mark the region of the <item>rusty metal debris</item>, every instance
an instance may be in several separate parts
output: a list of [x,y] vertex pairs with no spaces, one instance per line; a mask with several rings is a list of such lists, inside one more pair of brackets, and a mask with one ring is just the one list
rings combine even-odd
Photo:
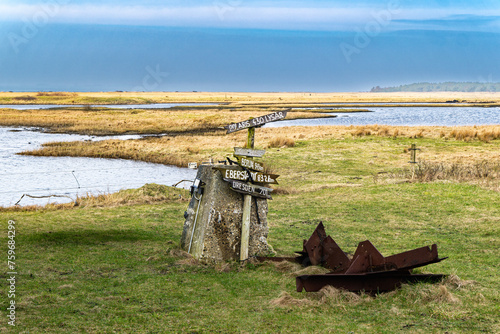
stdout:
[[[275,258],[275,259],[292,261],[300,263],[305,266],[314,265],[320,265],[332,271],[323,275],[303,275],[296,278],[297,291],[300,292],[304,289],[308,292],[318,291],[325,286],[329,285],[355,292],[362,291],[369,293],[381,292],[394,290],[403,283],[411,283],[424,281],[433,282],[441,280],[445,275],[421,274],[412,274],[411,269],[442,261],[447,258],[439,258],[436,243],[429,247],[423,247],[387,257],[383,256],[369,240],[360,242],[352,258],[348,257],[330,236],[326,235],[323,224],[320,222],[309,239],[304,241],[302,251],[296,253],[301,254],[294,258]],[[258,258],[270,260],[274,258]]]

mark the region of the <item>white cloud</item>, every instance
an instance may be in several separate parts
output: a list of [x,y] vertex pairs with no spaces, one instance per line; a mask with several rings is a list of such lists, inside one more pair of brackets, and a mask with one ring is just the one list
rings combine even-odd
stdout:
[[[49,22],[60,23],[134,25],[165,26],[215,27],[313,30],[350,30],[361,27],[374,20],[382,20],[382,26],[387,29],[405,29],[404,21],[446,20],[456,15],[500,16],[500,10],[440,9],[415,9],[393,8],[377,9],[365,7],[361,8],[326,8],[245,7],[243,1],[229,0],[214,1],[213,6],[195,7],[169,7],[89,5],[58,5],[56,1],[48,2],[49,5],[0,4],[0,21],[8,21],[31,20],[35,17],[49,17]],[[416,25],[413,21],[408,27]],[[397,20],[398,24],[389,24]]]

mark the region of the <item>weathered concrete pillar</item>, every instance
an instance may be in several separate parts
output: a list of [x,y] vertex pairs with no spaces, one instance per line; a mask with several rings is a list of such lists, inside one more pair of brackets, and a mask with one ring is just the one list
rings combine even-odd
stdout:
[[[194,194],[188,207],[181,240],[181,246],[184,250],[188,251],[196,258],[206,262],[214,262],[228,260],[239,260],[242,219],[243,195],[230,189],[229,184],[222,180],[221,174],[215,167],[232,168],[242,170],[240,166],[210,165],[200,165],[196,179],[202,180],[203,194]],[[257,199],[258,217],[254,198],[252,201],[249,246],[249,256],[267,253],[270,248],[267,243],[268,228],[267,223],[267,214],[268,210],[267,199]]]

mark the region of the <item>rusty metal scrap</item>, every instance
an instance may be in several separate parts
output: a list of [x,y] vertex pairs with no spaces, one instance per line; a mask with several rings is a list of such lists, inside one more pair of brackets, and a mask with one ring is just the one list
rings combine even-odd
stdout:
[[320,265],[335,271],[347,269],[349,266],[350,261],[346,254],[345,254],[331,237],[326,235],[322,222],[320,222],[311,236],[308,240],[304,240],[303,247],[303,251],[297,253],[301,255],[297,257],[297,261],[305,266],[314,265]]
[[415,275],[411,273],[412,269],[441,261],[446,258],[439,258],[436,243],[429,247],[423,247],[386,257],[383,256],[369,240],[360,242],[351,260],[340,248],[331,237],[327,235],[321,222],[308,240],[304,241],[303,250],[297,258],[305,265],[321,265],[333,271],[323,275],[304,275],[296,278],[297,291],[318,291],[327,284],[352,291],[381,292],[393,290],[403,283],[411,282],[428,281],[434,282],[442,279],[445,275]]
[[[299,256],[292,258],[275,258],[275,260],[286,260],[300,263],[304,266],[315,265],[320,265],[332,271],[323,275],[304,275],[296,278],[297,291],[301,292],[304,288],[307,292],[318,291],[324,286],[329,285],[351,291],[364,291],[369,293],[389,291],[398,287],[403,283],[426,281],[433,282],[441,280],[445,275],[420,274],[416,275],[411,273],[412,269],[441,261],[447,258],[439,258],[436,243],[429,247],[423,247],[386,257],[383,256],[369,240],[364,241],[359,243],[354,255],[350,258],[325,231],[322,223],[320,222],[309,239],[303,241],[303,251],[297,252]],[[273,260],[273,258],[258,258],[262,260]]]

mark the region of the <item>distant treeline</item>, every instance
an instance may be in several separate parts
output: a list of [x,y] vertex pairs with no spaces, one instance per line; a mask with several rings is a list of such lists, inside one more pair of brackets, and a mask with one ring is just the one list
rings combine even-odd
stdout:
[[429,83],[425,82],[423,83],[417,83],[406,85],[402,85],[395,87],[383,87],[377,86],[372,88],[370,92],[441,92],[445,91],[452,92],[500,92],[500,83],[492,83],[488,82],[484,83],[470,82],[455,82],[433,83]]

